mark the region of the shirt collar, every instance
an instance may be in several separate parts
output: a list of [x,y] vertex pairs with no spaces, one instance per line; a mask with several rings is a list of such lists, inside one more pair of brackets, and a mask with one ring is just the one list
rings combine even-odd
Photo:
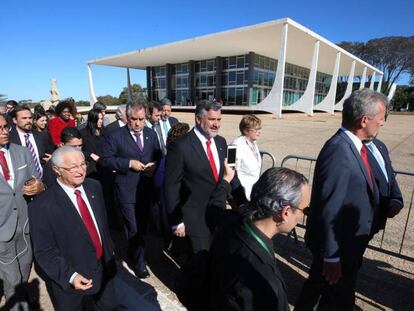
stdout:
[[[194,126],[194,132],[196,135],[200,140],[200,141],[204,143],[208,141],[209,139],[205,137],[200,131],[197,127],[198,126]],[[212,138],[210,138],[211,141],[214,141],[214,139]]]
[[57,178],[57,182],[67,194],[68,193],[74,194],[75,190],[80,190],[83,195],[85,194],[85,193],[84,189],[82,185],[79,186],[74,189],[75,188],[70,187],[62,182]]
[[351,140],[355,146],[358,151],[359,152],[360,152],[363,145],[362,141],[355,135],[351,132],[345,128],[343,127],[341,127],[341,129]]
[[259,229],[250,221],[247,221],[247,223],[252,230],[265,244],[271,252],[274,252],[274,245],[272,240],[270,239]]

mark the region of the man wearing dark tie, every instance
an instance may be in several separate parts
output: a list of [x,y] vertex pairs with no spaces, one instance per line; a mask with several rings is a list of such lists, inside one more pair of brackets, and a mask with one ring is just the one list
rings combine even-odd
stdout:
[[22,289],[21,284],[28,281],[32,263],[32,250],[29,233],[27,200],[43,190],[45,186],[37,179],[33,177],[37,175],[31,154],[26,148],[9,142],[9,128],[5,116],[0,114],[0,251],[0,279],[3,284],[3,289],[6,300],[6,310],[28,310],[28,305],[26,301],[26,295]]
[[33,116],[29,107],[25,106],[17,106],[12,113],[12,119],[15,126],[12,127],[10,133],[10,142],[26,147],[32,156],[36,171],[38,177],[42,178],[43,174],[43,167],[49,159],[54,149],[47,136],[36,131],[32,131],[33,127]]
[[144,254],[144,245],[143,236],[146,229],[149,210],[151,202],[152,176],[157,163],[161,157],[161,153],[156,133],[151,129],[145,127],[146,104],[142,99],[128,104],[126,108],[127,122],[127,126],[120,128],[109,135],[103,148],[101,157],[102,165],[111,170],[116,171],[115,180],[115,196],[120,207],[121,212],[123,215],[128,243],[127,256],[128,265],[133,269],[137,277],[144,278],[149,275]]
[[163,136],[163,132],[160,123],[162,110],[162,106],[158,102],[154,101],[150,101],[148,105],[148,118],[146,121],[146,126],[153,129],[156,132],[162,153],[165,156],[167,152],[166,144],[164,141]]
[[173,126],[178,123],[178,120],[174,117],[171,116],[172,107],[172,103],[170,99],[164,97],[161,101],[161,119],[159,123],[161,128],[162,133],[162,137],[164,145],[166,145],[166,141],[168,136],[168,133],[172,126]]
[[167,208],[170,215],[170,221],[175,235],[179,237],[189,236],[191,242],[193,255],[203,250],[208,250],[210,245],[210,233],[205,220],[206,209],[210,196],[223,174],[223,165],[227,149],[226,139],[218,135],[221,123],[221,105],[215,102],[203,101],[196,106],[195,119],[196,125],[191,131],[178,139],[168,150],[166,162],[165,184]]
[[370,239],[373,222],[379,200],[378,191],[369,157],[369,153],[363,142],[374,139],[378,134],[380,127],[384,125],[388,102],[385,96],[369,89],[363,89],[354,92],[344,101],[342,116],[342,128],[326,142],[317,159],[314,176],[310,208],[310,214],[307,220],[305,240],[313,255],[313,260],[308,277],[296,304],[295,310],[312,310],[319,300],[318,310],[354,310],[355,298],[355,290],[358,272],[362,263],[363,255]]
[[365,144],[369,152],[369,157],[373,175],[379,192],[380,198],[379,204],[375,214],[374,221],[372,227],[371,234],[373,235],[385,228],[387,218],[392,218],[398,214],[403,207],[403,198],[397,182],[386,145],[381,141],[376,138],[371,141],[366,141]]
[[83,154],[79,149],[69,146],[63,146],[56,150],[52,156],[53,168],[57,176],[57,181],[29,205],[29,220],[32,237],[35,260],[46,276],[46,282],[49,294],[56,310],[69,310],[115,310],[114,290],[111,280],[115,272],[115,266],[112,243],[110,239],[106,216],[102,190],[98,182],[92,179],[85,179],[86,173],[86,162]]

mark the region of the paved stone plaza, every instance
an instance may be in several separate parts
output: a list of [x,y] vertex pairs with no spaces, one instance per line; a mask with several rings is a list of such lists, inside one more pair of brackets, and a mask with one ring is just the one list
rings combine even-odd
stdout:
[[[366,253],[366,260],[361,272],[361,276],[357,290],[357,304],[364,310],[412,310],[414,302],[414,235],[414,223],[412,215],[409,220],[406,240],[402,253],[406,258],[400,258],[370,249]],[[341,118],[338,112],[334,117],[324,113],[317,113],[313,118],[300,113],[283,114],[283,119],[276,119],[268,114],[258,115],[262,120],[262,134],[258,142],[259,148],[275,155],[278,166],[285,156],[290,154],[316,157],[323,144],[339,127]],[[387,144],[395,170],[403,170],[414,171],[414,115],[391,115],[380,133],[379,138]],[[276,247],[282,272],[284,276],[288,287],[290,304],[294,302],[305,278],[310,261],[310,256],[303,243],[303,229],[298,228],[299,241],[296,245],[292,239],[284,237],[277,238]],[[182,310],[174,295],[169,289],[173,283],[172,277],[177,271],[170,273],[163,266],[168,260],[157,255],[151,255],[150,266],[153,273],[147,282],[154,287],[158,293],[159,307],[164,310]],[[394,236],[401,235],[408,211],[410,197],[414,178],[404,181],[406,208],[402,213],[392,220],[387,228],[387,235],[384,241],[389,240],[388,236]],[[242,115],[228,114],[223,114],[221,133],[229,143],[239,135],[238,124]],[[42,281],[40,282],[40,302],[43,310],[53,310]],[[181,121],[194,125],[194,114],[189,112],[177,112],[172,114]],[[392,251],[398,251],[400,245],[391,241],[388,248]],[[33,272],[32,279],[39,279]],[[155,243],[147,243],[152,247]],[[380,243],[375,240],[374,245]]]

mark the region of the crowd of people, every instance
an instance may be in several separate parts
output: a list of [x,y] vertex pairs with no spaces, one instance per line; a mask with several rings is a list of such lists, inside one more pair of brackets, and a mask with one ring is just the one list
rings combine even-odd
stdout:
[[[296,310],[353,310],[355,302],[355,284],[366,246],[374,234],[385,227],[386,218],[395,216],[404,205],[385,145],[375,137],[387,117],[388,101],[383,95],[365,88],[352,94],[344,103],[341,128],[324,146],[317,160],[311,196],[307,179],[301,174],[287,168],[272,168],[261,174],[262,161],[257,142],[262,129],[261,120],[253,114],[243,115],[239,125],[240,135],[231,143],[237,148],[235,169],[227,164],[227,142],[219,133],[221,122],[221,103],[205,100],[196,105],[194,126],[180,122],[171,115],[172,102],[166,98],[158,102],[138,99],[117,108],[114,122],[109,121],[104,103],[96,102],[85,119],[77,111],[73,100],[64,100],[46,111],[39,105],[32,109],[9,100],[0,116],[0,274],[7,303],[11,310],[29,310],[34,304],[24,287],[34,262],[43,280],[56,310],[116,310],[120,308],[119,289],[113,281],[119,268],[125,265],[138,280],[150,277],[145,250],[145,236],[150,225],[163,239],[163,249],[176,259],[182,271],[177,281],[177,295],[188,310],[289,310],[285,284],[278,268],[272,240],[277,234],[288,233],[308,214],[305,240],[312,252],[313,262],[310,273],[296,304]],[[139,306],[129,306],[129,310],[140,310]]]

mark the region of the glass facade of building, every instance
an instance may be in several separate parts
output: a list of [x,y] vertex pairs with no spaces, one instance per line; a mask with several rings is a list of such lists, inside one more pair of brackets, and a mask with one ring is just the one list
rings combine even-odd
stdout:
[[[190,105],[204,99],[214,99],[221,100],[224,105],[255,105],[261,102],[271,91],[275,78],[278,61],[258,54],[250,53],[250,54],[216,58],[149,68],[146,73],[151,75],[150,79],[151,99],[159,100],[166,96],[170,98],[175,105]],[[289,106],[296,102],[303,94],[308,84],[310,69],[288,63],[286,62],[283,98],[283,106]],[[315,94],[315,105],[321,102],[326,96],[329,89],[332,76],[317,71]]]

